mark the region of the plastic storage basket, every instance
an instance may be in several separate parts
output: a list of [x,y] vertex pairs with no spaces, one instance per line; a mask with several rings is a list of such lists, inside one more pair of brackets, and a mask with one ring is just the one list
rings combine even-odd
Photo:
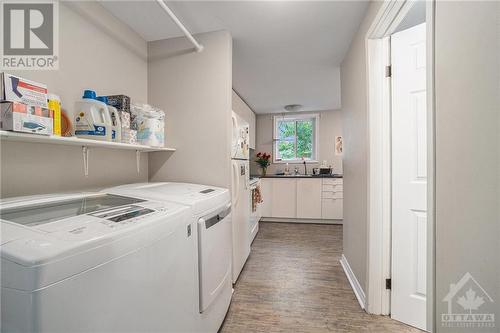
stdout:
[[144,145],[155,147],[164,147],[165,141],[164,137],[165,119],[165,113],[159,109],[146,104],[131,104],[132,124],[133,122],[132,128],[137,130],[137,143]]

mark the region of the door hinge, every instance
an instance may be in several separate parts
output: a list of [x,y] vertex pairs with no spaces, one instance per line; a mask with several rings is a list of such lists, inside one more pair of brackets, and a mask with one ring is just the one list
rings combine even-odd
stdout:
[[386,289],[391,290],[392,284],[391,279],[389,278],[385,280]]
[[385,69],[385,77],[392,77],[392,66],[388,65],[390,66],[386,66]]

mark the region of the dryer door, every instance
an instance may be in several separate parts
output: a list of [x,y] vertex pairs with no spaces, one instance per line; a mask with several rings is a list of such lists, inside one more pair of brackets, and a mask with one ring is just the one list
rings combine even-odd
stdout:
[[212,214],[205,218],[199,219],[198,224],[199,258],[200,303],[200,312],[205,311],[225,288],[231,288],[232,235],[231,222],[231,208],[229,204],[214,215]]

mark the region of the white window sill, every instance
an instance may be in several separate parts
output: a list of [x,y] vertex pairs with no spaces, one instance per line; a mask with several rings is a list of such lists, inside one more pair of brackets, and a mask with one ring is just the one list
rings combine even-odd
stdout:
[[[273,160],[273,164],[287,164],[285,163],[294,164],[302,164],[305,162],[302,160]],[[319,162],[320,161],[314,160],[305,160],[306,164],[318,164]]]

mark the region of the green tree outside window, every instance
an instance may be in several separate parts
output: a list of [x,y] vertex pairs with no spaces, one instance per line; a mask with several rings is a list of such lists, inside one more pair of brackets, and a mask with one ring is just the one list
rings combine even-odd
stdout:
[[300,160],[303,156],[306,160],[314,158],[314,119],[299,119],[293,120],[285,119],[283,120],[278,120],[277,125],[277,130],[278,134],[277,141],[277,159],[285,160]]

